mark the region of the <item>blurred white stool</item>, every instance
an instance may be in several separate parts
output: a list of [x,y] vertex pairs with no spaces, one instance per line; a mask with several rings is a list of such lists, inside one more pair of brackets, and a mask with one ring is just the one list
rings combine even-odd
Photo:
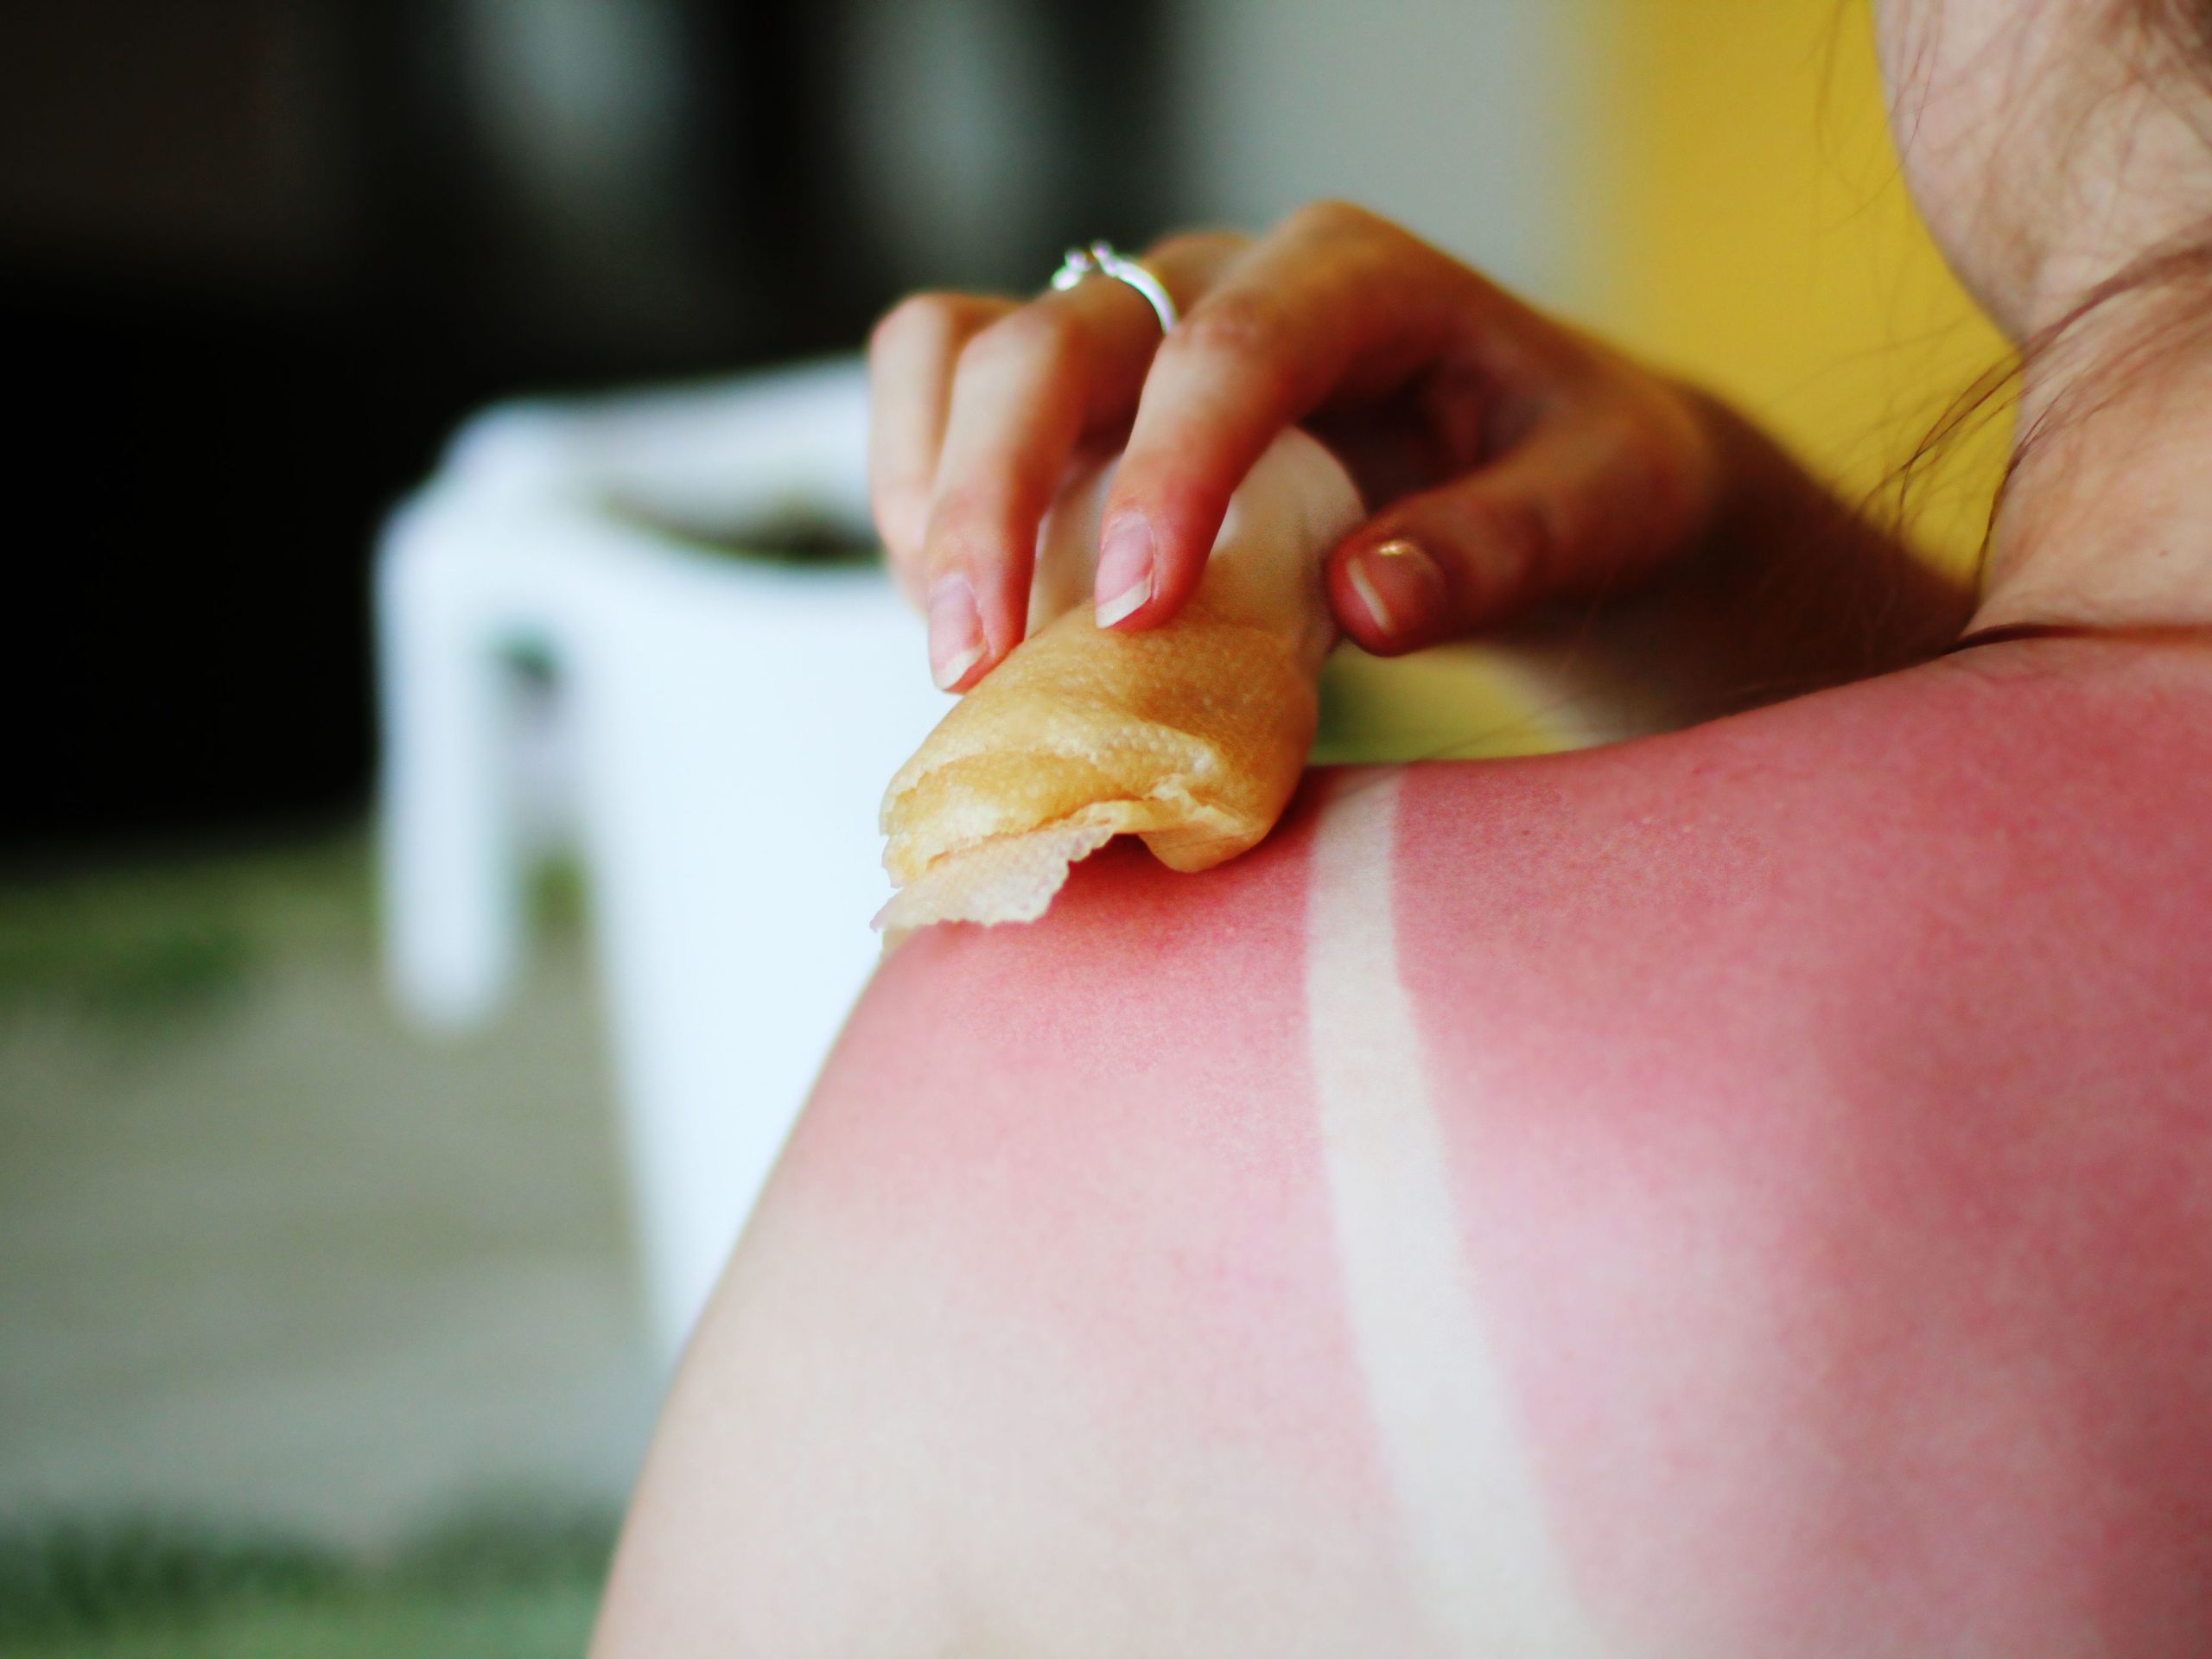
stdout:
[[858,365],[842,362],[713,386],[610,401],[496,409],[463,430],[437,476],[389,523],[377,573],[385,749],[382,805],[389,970],[401,1006],[432,1027],[464,1027],[496,1010],[519,967],[531,837],[517,750],[527,745],[518,660],[543,659],[558,687],[551,703],[606,993],[653,1333],[672,1356],[700,1308],[842,1020],[878,955],[868,918],[888,893],[874,822],[881,787],[947,707],[928,680],[920,630],[877,566],[741,559],[686,543],[653,523],[724,530],[803,522],[865,537],[863,385]]

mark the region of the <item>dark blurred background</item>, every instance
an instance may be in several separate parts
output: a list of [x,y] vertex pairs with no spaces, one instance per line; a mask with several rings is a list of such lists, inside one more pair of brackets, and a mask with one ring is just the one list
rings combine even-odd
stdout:
[[12,648],[0,655],[0,704],[14,711],[5,850],[74,849],[350,810],[363,802],[371,753],[366,572],[372,527],[466,411],[495,395],[697,374],[851,347],[900,289],[920,283],[1032,286],[1065,243],[1102,234],[1141,243],[1176,207],[1161,115],[1162,30],[1158,0],[1099,7],[1033,0],[11,0],[0,9],[0,325],[12,406]]

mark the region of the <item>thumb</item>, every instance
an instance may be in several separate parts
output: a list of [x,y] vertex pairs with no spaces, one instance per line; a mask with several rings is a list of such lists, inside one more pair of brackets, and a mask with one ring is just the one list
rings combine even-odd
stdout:
[[1346,633],[1370,652],[1392,656],[1459,637],[1544,601],[1631,588],[1695,539],[1700,521],[1698,467],[1688,455],[1619,423],[1564,421],[1535,434],[1506,456],[1440,487],[1400,499],[1374,517],[1332,551],[1324,572],[1331,608]]

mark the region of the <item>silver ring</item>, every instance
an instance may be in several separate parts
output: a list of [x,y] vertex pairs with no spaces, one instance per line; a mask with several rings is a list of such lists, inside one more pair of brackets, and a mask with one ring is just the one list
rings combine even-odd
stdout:
[[1120,254],[1109,242],[1096,240],[1088,249],[1072,248],[1067,251],[1061,266],[1052,276],[1050,285],[1054,291],[1068,291],[1090,276],[1099,276],[1116,280],[1133,289],[1147,301],[1156,315],[1164,335],[1174,327],[1180,315],[1174,302],[1159,279],[1141,264]]

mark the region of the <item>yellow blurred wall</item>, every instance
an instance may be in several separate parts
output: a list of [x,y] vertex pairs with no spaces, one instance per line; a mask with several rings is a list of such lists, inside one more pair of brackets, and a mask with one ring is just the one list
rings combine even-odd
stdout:
[[[1873,493],[1887,480],[1958,394],[2006,356],[2005,344],[1951,278],[1910,207],[1888,137],[1866,0],[1581,0],[1590,75],[1592,189],[1583,230],[1595,321],[1642,353],[1732,397],[1847,489]],[[1934,473],[1916,522],[1932,552],[1967,559],[1978,548],[2010,429],[2002,417],[1986,424]]]

